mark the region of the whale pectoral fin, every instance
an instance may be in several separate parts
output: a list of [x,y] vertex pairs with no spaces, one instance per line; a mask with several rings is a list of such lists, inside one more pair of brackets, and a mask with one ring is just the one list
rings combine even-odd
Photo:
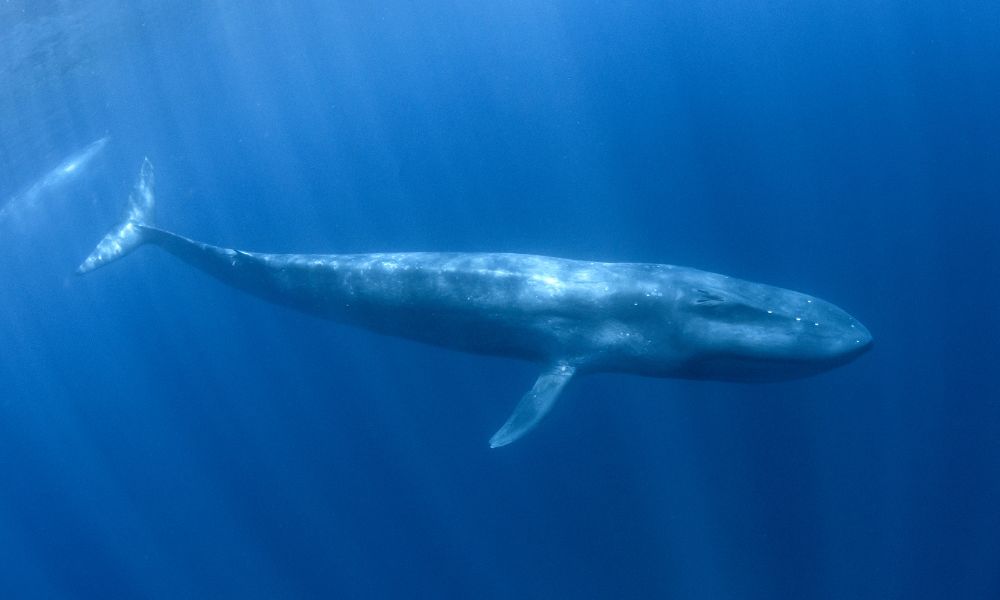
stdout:
[[496,432],[490,440],[490,446],[494,448],[507,445],[515,441],[524,435],[537,425],[553,406],[562,390],[575,373],[575,367],[560,362],[539,376],[531,390],[521,399],[514,411],[503,426]]

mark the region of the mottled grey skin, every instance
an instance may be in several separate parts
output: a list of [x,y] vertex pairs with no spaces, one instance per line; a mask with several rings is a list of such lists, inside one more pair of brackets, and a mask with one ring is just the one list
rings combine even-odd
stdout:
[[237,251],[195,242],[161,230],[146,228],[148,240],[222,281],[273,302],[323,317],[392,335],[465,351],[526,359],[547,364],[566,362],[583,371],[614,371],[653,376],[737,380],[780,379],[800,376],[835,366],[867,347],[870,336],[860,324],[835,306],[803,294],[688,268],[653,264],[587,262],[532,255],[485,253],[390,253],[337,255],[266,254]]
[[470,352],[527,359],[548,367],[508,424],[494,437],[493,445],[503,445],[517,439],[542,418],[573,373],[618,372],[660,377],[747,381],[772,381],[814,374],[848,362],[870,346],[872,336],[859,322],[832,304],[801,293],[688,268],[657,264],[589,262],[531,255],[496,253],[395,253],[324,255],[251,253],[199,243],[146,224],[152,210],[152,169],[147,161],[122,226],[108,235],[80,268],[80,273],[95,269],[143,243],[152,243],[224,282],[275,303],[386,334]]

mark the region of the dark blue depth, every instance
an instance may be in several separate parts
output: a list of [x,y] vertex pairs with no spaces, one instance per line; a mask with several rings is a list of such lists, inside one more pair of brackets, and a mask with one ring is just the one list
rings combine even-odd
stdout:
[[[0,223],[0,598],[906,598],[1000,598],[1000,283],[1000,5],[994,2],[525,2],[67,2],[15,0],[0,7],[0,202],[9,207]],[[872,330],[876,348],[855,363],[822,376],[785,384],[747,385],[597,376],[575,380],[538,431],[513,446],[491,451],[487,442],[537,375],[535,365],[452,353],[310,319],[226,288],[151,247],[82,279],[71,273],[119,215],[144,155],[157,166],[157,223],[198,240],[259,251],[350,252],[393,250],[511,251],[588,259],[674,263],[804,291],[839,304]],[[104,135],[108,146],[80,171],[25,203],[23,194],[66,158]]]

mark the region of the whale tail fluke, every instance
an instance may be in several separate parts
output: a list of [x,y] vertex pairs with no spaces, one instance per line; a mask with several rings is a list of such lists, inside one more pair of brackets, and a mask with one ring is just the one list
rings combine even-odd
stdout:
[[146,158],[143,162],[138,179],[130,196],[123,221],[103,238],[89,256],[81,263],[76,272],[80,274],[89,272],[113,261],[127,254],[145,242],[145,227],[152,225],[152,214],[155,205],[153,191],[154,176],[152,163]]

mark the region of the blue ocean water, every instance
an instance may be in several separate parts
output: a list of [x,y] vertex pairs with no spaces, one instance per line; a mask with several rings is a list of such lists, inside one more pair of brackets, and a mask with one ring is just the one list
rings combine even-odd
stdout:
[[[994,2],[494,2],[82,2],[14,0],[0,6],[0,527],[0,596],[7,598],[1000,598],[1000,283],[1000,6]],[[803,381],[758,385],[592,376],[575,381],[539,429],[512,446],[491,451],[487,441],[537,375],[536,365],[430,348],[313,319],[229,289],[152,247],[81,279],[72,271],[118,218],[144,156],[157,166],[157,223],[195,239],[250,250],[308,252],[407,250],[524,252],[587,259],[683,264],[812,293],[840,305],[864,322],[877,338],[874,350],[846,367]],[[72,168],[88,144],[106,138],[99,151]]]

